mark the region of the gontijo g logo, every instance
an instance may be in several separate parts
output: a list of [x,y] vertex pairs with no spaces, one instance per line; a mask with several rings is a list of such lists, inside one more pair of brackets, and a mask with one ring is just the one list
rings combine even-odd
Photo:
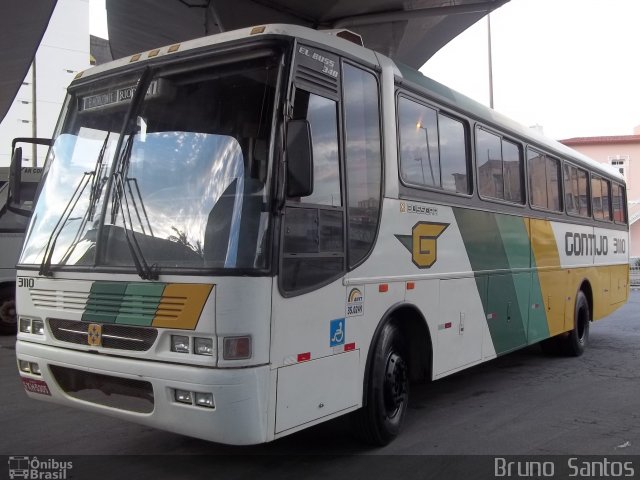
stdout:
[[437,239],[445,230],[450,224],[430,222],[417,222],[412,229],[412,235],[395,235],[398,240],[412,253],[412,262],[419,268],[430,268],[437,260]]

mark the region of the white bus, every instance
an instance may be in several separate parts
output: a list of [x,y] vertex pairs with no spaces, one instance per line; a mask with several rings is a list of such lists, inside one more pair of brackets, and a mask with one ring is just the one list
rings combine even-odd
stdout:
[[600,319],[622,305],[628,297],[628,235],[624,178],[570,149],[527,130],[421,74],[333,33],[285,25],[268,25],[229,32],[148,51],[82,72],[72,83],[45,167],[45,177],[18,266],[18,367],[28,396],[217,442],[236,445],[267,442],[348,413],[359,436],[373,444],[386,444],[398,434],[408,405],[410,383],[437,379],[534,343],[572,355],[580,355],[587,344],[590,321]]

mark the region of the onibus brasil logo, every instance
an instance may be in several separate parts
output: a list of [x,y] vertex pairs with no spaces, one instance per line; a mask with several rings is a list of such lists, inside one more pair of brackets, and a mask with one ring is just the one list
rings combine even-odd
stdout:
[[43,460],[38,459],[38,457],[20,456],[10,456],[8,460],[9,477],[11,480],[19,478],[23,479],[44,480],[64,480],[68,478],[68,470],[73,468],[72,462],[68,461],[62,461],[50,458]]

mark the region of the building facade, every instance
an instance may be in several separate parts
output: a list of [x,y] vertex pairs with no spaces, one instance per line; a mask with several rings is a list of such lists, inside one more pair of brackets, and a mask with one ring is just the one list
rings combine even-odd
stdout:
[[622,173],[627,183],[628,214],[630,227],[630,257],[640,257],[640,125],[634,129],[634,135],[586,137],[579,137],[562,140],[560,142],[588,156],[601,163],[610,165]]

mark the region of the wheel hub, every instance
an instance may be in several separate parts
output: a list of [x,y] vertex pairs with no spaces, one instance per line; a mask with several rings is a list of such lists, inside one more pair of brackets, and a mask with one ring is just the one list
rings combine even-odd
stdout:
[[401,356],[392,351],[387,360],[385,372],[384,393],[385,408],[389,417],[394,417],[398,412],[403,404],[406,400],[407,388],[407,366]]
[[17,320],[15,304],[15,300],[5,300],[0,307],[0,319],[2,323],[9,324],[16,324]]

